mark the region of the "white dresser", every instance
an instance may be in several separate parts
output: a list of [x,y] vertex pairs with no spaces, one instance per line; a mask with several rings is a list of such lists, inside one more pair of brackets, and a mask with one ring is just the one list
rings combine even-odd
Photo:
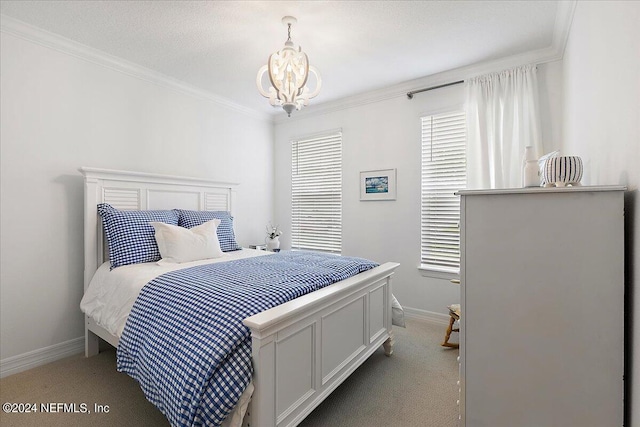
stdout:
[[624,187],[601,187],[551,188],[461,191],[461,300],[462,312],[460,342],[460,425],[467,427],[616,427],[623,425],[624,311]]

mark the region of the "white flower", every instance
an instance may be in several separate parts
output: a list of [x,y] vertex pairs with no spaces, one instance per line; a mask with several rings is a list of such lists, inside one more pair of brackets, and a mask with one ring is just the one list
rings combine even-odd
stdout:
[[270,224],[266,227],[267,233],[267,235],[269,239],[273,239],[281,235],[282,235],[282,233],[280,229],[279,231],[277,224],[275,227]]

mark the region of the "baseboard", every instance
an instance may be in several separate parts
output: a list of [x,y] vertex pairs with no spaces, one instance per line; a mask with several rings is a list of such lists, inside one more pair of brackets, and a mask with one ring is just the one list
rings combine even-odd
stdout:
[[71,340],[25,353],[0,360],[0,378],[1,378],[40,366],[67,357],[84,352],[84,336]]
[[[0,360],[0,378],[1,378],[47,364],[66,357],[84,352],[84,337],[79,337],[68,341]],[[448,325],[449,319],[448,315],[404,306],[403,308],[406,317],[441,325]]]
[[[0,378],[1,378],[37,367],[67,357],[84,352],[84,337],[79,337],[68,341],[0,360]],[[449,315],[403,306],[406,317],[441,325],[448,325],[449,319]]]
[[417,319],[440,325],[448,325],[449,323],[450,316],[446,314],[438,313],[415,308],[408,307],[404,306],[403,309],[407,318]]

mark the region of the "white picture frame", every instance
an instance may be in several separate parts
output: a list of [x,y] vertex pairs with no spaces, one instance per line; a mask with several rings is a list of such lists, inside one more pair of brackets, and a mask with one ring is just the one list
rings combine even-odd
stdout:
[[397,173],[395,168],[393,169],[389,169],[366,171],[360,172],[360,200],[363,201],[390,200],[396,200],[396,177]]

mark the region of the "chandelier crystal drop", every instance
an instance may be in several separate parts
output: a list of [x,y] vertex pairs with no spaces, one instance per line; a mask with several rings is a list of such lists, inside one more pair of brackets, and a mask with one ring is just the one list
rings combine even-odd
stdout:
[[[283,48],[269,56],[267,64],[261,67],[258,73],[256,82],[261,95],[269,99],[270,104],[275,107],[282,107],[287,113],[289,117],[294,109],[300,110],[304,106],[308,105],[309,99],[316,97],[321,87],[321,78],[315,67],[309,65],[309,61],[307,56],[300,47],[296,50],[291,39],[291,26],[297,22],[296,18],[289,16],[284,16],[281,21],[288,27],[288,38]],[[312,92],[306,85],[311,72],[315,76],[316,86]],[[267,90],[263,86],[263,75],[268,72],[270,84]]]

